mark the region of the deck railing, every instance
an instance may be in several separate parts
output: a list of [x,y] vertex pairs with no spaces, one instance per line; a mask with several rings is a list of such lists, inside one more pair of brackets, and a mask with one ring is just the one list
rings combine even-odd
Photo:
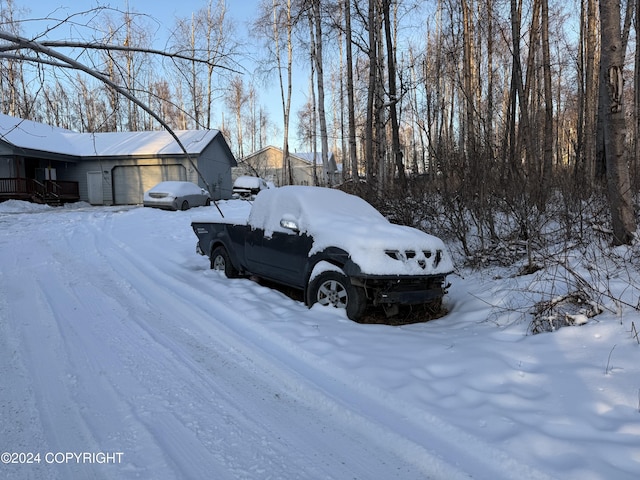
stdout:
[[21,178],[0,178],[0,195],[7,196],[5,195],[18,194],[20,195],[29,194],[30,189],[28,184],[31,179]]
[[79,200],[79,187],[78,182],[54,180],[48,180],[38,181],[34,179],[24,178],[0,178],[0,198],[5,199],[12,199],[41,201],[45,203],[56,202],[69,202]]

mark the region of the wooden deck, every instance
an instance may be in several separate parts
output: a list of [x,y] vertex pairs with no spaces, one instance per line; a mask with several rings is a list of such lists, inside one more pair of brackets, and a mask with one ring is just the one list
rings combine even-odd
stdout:
[[74,202],[80,200],[78,182],[67,181],[49,180],[39,181],[34,179],[24,178],[0,178],[0,201],[11,199],[21,200],[54,205],[58,205],[69,202]]

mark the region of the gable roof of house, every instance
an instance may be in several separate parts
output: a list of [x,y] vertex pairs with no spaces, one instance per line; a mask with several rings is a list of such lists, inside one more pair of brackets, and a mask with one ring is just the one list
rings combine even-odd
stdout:
[[[294,157],[311,166],[314,164],[322,166],[322,156],[321,152],[289,152],[290,157]],[[275,150],[282,153],[282,149],[273,145],[269,145],[257,151],[245,156],[243,160],[246,160],[260,155],[267,150]],[[329,152],[329,168],[336,170],[337,168],[333,152]]]
[[[0,140],[24,150],[61,154],[76,157],[146,156],[159,155],[184,155],[183,151],[173,137],[166,131],[119,132],[97,133],[81,133],[3,114],[0,114]],[[181,130],[174,132],[189,154],[199,154],[221,133],[217,130]]]
[[[323,161],[321,152],[296,152],[291,154],[312,165],[315,163],[317,165],[322,165]],[[334,161],[334,156],[332,152],[329,152],[329,163],[331,164],[332,161]]]

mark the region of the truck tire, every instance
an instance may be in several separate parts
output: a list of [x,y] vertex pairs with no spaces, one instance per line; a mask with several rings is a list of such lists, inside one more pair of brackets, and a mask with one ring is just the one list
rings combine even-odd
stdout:
[[210,259],[210,267],[214,270],[223,271],[227,278],[237,278],[239,274],[238,270],[234,267],[230,260],[229,256],[226,250],[223,246],[219,246],[214,248],[211,254]]
[[354,321],[358,321],[363,314],[365,310],[367,303],[366,295],[363,288],[352,285],[348,277],[343,274],[336,271],[327,271],[322,273],[312,280],[309,288],[308,299],[308,303],[310,307],[316,303],[327,306],[346,309],[347,317]]

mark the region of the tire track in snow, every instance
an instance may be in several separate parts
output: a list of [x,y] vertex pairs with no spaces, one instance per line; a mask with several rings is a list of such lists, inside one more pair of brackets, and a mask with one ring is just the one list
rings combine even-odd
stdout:
[[[30,426],[47,437],[50,427],[63,432],[47,438],[48,443],[66,442],[77,431],[91,445],[125,450],[125,465],[91,472],[92,478],[272,478],[446,478],[545,478],[540,474],[421,411],[413,411],[398,403],[391,409],[380,392],[313,355],[269,329],[269,324],[286,312],[264,312],[264,322],[256,322],[256,311],[241,316],[234,305],[241,301],[258,307],[261,299],[277,298],[277,305],[283,305],[280,294],[240,280],[229,281],[208,270],[204,259],[190,260],[177,244],[191,234],[185,217],[186,234],[176,238],[177,252],[162,252],[149,245],[129,243],[143,233],[121,231],[117,220],[123,215],[97,209],[86,224],[76,224],[72,212],[57,217],[65,222],[45,226],[50,237],[42,248],[54,256],[38,267],[38,255],[18,280],[39,293],[36,305],[19,304],[38,318],[30,325],[43,328],[37,337],[21,339],[32,348],[45,344],[45,351],[21,358],[33,373],[39,360],[52,363],[47,375],[34,378],[36,392],[43,385],[62,389],[48,411],[41,405],[49,427]],[[47,282],[28,281],[44,271],[59,287],[52,289]],[[291,300],[291,311],[303,319],[307,308]],[[43,238],[26,228],[23,240],[26,244]],[[262,297],[248,302],[240,297],[250,290]],[[69,479],[77,470],[54,470]],[[28,327],[11,325],[25,335]],[[163,218],[147,211],[143,218]],[[143,234],[150,245],[153,232]],[[87,322],[69,322],[80,317]],[[152,223],[140,225],[142,231]]]
[[[271,372],[254,363],[255,358],[243,354],[214,338],[210,325],[210,314],[170,295],[171,291],[159,291],[148,273],[141,273],[122,253],[126,245],[112,245],[109,240],[110,222],[97,221],[76,230],[69,237],[69,245],[52,246],[62,288],[45,302],[58,312],[56,322],[64,324],[66,305],[74,305],[86,317],[95,317],[97,323],[80,326],[76,335],[66,323],[60,338],[72,359],[71,364],[86,380],[100,373],[115,394],[107,402],[117,405],[108,413],[117,418],[130,409],[135,424],[144,425],[144,431],[129,429],[125,436],[115,437],[114,442],[142,433],[144,448],[125,456],[148,458],[144,449],[160,450],[170,469],[149,467],[144,475],[159,478],[190,477],[270,478],[274,471],[280,478],[345,478],[358,471],[362,478],[371,478],[382,471],[385,478],[426,478],[421,472],[398,459],[386,464],[392,456],[385,454],[382,459],[356,432],[343,432],[340,424],[330,420],[319,426],[318,418],[309,417],[310,409],[268,379]],[[95,399],[79,381],[73,408],[76,412]],[[90,263],[97,273],[89,278],[73,278],[73,272],[83,272],[83,262]],[[97,299],[94,289],[101,292],[99,305],[83,303],[83,297]],[[100,432],[104,427],[90,417],[87,428]],[[87,351],[78,350],[77,341],[87,341]],[[226,358],[226,365],[214,363],[216,356]],[[326,451],[334,452],[335,458],[323,457]],[[96,348],[98,338],[104,342],[104,348]],[[134,461],[126,466],[132,471],[136,466]],[[189,328],[179,325],[182,317]],[[122,303],[122,312],[113,304]],[[104,309],[111,314],[99,317]],[[123,398],[128,391],[134,398]],[[229,318],[237,314],[229,309]],[[210,416],[202,413],[212,409]],[[76,418],[70,423],[82,423]]]
[[[136,339],[138,346],[145,342],[144,333],[128,320],[129,312],[119,306],[119,301],[127,295],[125,282],[116,281],[113,287],[108,284],[116,277],[103,277],[99,262],[95,262],[96,274],[86,278],[79,273],[84,271],[82,261],[91,261],[87,231],[80,226],[71,231],[49,227],[54,233],[55,241],[48,241],[44,248],[49,255],[43,262],[40,255],[28,253],[33,247],[29,238],[23,238],[25,250],[17,253],[16,258],[26,258],[27,262],[16,262],[10,272],[2,272],[11,275],[10,294],[14,299],[23,297],[24,301],[15,302],[16,310],[9,312],[12,327],[18,330],[7,337],[16,343],[32,385],[30,389],[14,382],[13,386],[22,389],[26,398],[35,398],[33,409],[39,417],[30,427],[47,438],[39,451],[126,451],[125,463],[117,478],[147,472],[156,478],[181,478],[184,469],[173,469],[165,449],[154,447],[153,426],[156,420],[144,410],[140,416],[138,400],[160,404],[160,397],[151,397],[148,391],[141,387],[132,367],[121,354],[129,336]],[[47,468],[38,466],[47,473],[36,478],[114,478],[114,466],[73,466],[65,464]],[[187,471],[195,477],[216,473],[216,463],[202,460],[210,453],[195,445],[184,458],[194,464]],[[37,446],[32,444],[23,450],[32,452]],[[226,472],[222,469],[217,478],[226,478]],[[152,365],[161,371],[163,366]],[[103,294],[111,288],[110,295]]]
[[[134,443],[121,436],[125,432],[138,441],[145,431],[132,424],[113,386],[113,375],[121,381],[124,373],[118,358],[109,348],[106,322],[110,320],[108,313],[112,308],[107,298],[100,295],[91,280],[79,277],[73,266],[75,260],[51,240],[46,251],[52,254],[44,263],[21,265],[12,272],[12,282],[17,296],[29,296],[28,300],[20,303],[21,308],[11,313],[18,331],[19,348],[33,384],[32,391],[36,399],[42,432],[46,439],[46,452],[122,451],[125,447],[133,451]],[[48,474],[69,478],[80,476],[96,478],[112,478],[113,466],[59,464],[48,467]],[[154,461],[170,471],[169,466],[163,462],[163,452],[158,452]],[[136,381],[126,381],[128,388],[135,392]],[[87,302],[87,298],[101,300],[94,304]],[[61,229],[59,239],[69,233]],[[81,234],[81,229],[75,229],[74,235]]]
[[[56,252],[60,265],[64,265],[69,274],[84,271],[83,262],[89,262],[97,273],[89,279],[81,279],[71,288],[66,299],[51,298],[51,303],[56,305],[58,311],[64,311],[66,305],[74,305],[86,312],[86,323],[80,331],[67,330],[65,340],[68,350],[78,358],[76,369],[85,363],[90,367],[86,383],[91,385],[93,376],[99,378],[99,384],[105,388],[99,392],[92,392],[86,386],[78,390],[83,407],[97,403],[101,416],[88,419],[96,432],[110,431],[108,442],[126,452],[127,471],[157,478],[181,478],[186,472],[189,478],[202,478],[212,475],[217,478],[232,478],[210,454],[194,436],[172,413],[171,396],[197,395],[192,386],[181,381],[189,372],[175,372],[173,351],[157,352],[159,345],[151,329],[140,328],[141,320],[154,321],[156,313],[127,281],[112,273],[105,257],[96,248],[96,238],[102,235],[102,218],[95,224],[78,228],[67,238],[69,251],[82,253],[79,257],[67,255],[65,250]],[[91,340],[85,349],[81,345],[88,335]],[[157,380],[171,376],[171,381],[160,384]],[[99,304],[91,304],[99,297]],[[152,464],[151,470],[143,464]]]
[[[0,452],[13,451],[19,452],[38,451],[46,451],[49,447],[41,428],[42,421],[37,398],[34,391],[33,368],[23,350],[22,336],[19,323],[27,318],[19,317],[7,300],[21,293],[12,288],[14,282],[21,280],[12,274],[18,270],[17,256],[13,256],[7,260],[5,255],[11,251],[7,248],[0,248],[0,253],[3,257],[5,267],[0,273],[0,352],[4,353],[0,357]],[[3,465],[0,469],[4,479],[56,479],[60,477],[43,465],[35,464],[25,475],[24,465]],[[16,398],[15,392],[24,392],[25,396]]]
[[[330,444],[342,436],[349,445],[348,451],[365,451],[357,458],[361,464],[354,470],[368,472],[361,478],[369,478],[387,470],[386,478],[431,478],[418,471],[412,472],[411,462],[403,469],[396,472],[395,467],[378,464],[375,456],[368,455],[368,438],[362,439],[359,431],[343,433],[340,422],[326,421],[317,433],[318,418],[307,419],[310,407],[289,396],[280,378],[274,378],[270,383],[258,380],[273,377],[272,366],[265,358],[246,348],[230,330],[222,324],[216,325],[211,323],[222,316],[224,323],[234,323],[238,315],[237,309],[212,299],[209,291],[193,293],[193,288],[171,277],[162,282],[167,276],[154,265],[139,260],[133,251],[111,234],[111,227],[101,230],[99,251],[106,251],[113,266],[127,277],[135,279],[135,287],[149,304],[164,302],[163,316],[157,320],[175,319],[162,324],[162,330],[170,335],[158,335],[157,323],[152,326],[157,340],[179,356],[182,361],[193,362],[194,337],[201,350],[215,354],[222,348],[227,364],[221,373],[232,379],[226,389],[238,392],[237,384],[249,383],[249,392],[232,393],[228,400],[235,403],[244,394],[248,393],[253,402],[270,404],[268,411],[277,413],[275,419],[270,421],[276,426],[268,425],[269,419],[260,414],[252,414],[250,405],[234,413],[234,423],[240,417],[248,417],[250,425],[240,430],[266,430],[262,435],[263,450],[272,443],[273,432],[279,436],[283,445],[279,447],[277,455],[281,457],[280,470],[296,472],[291,478],[310,477],[343,478],[352,473],[354,460],[349,458],[350,454],[343,451],[336,451],[336,458],[345,457],[342,466],[335,461],[325,465],[326,459],[318,458],[319,466],[314,466],[308,455],[300,455],[302,466],[284,466],[297,457],[291,450],[314,451],[322,444],[326,448],[336,449]],[[281,425],[287,425],[283,432],[288,432],[296,421],[299,425],[300,437],[288,440],[282,437]],[[175,321],[178,317],[186,320],[192,331],[177,327]],[[211,377],[207,371],[207,378],[201,380],[216,383],[221,377]],[[203,310],[200,305],[213,305],[212,311]],[[167,295],[177,301],[167,304]],[[311,475],[302,475],[303,471],[309,471]],[[222,280],[220,286],[224,287],[226,280]],[[174,343],[175,338],[181,338],[180,342]],[[190,347],[184,352],[184,344]],[[265,370],[264,363],[270,366]],[[245,376],[243,382],[237,381]]]
[[[192,285],[194,280],[192,271],[169,267],[173,276],[168,277],[163,269],[139,259],[131,249],[123,248],[120,252],[123,264],[136,267],[140,286],[150,281],[160,282],[168,292],[173,291],[182,302],[180,309],[186,309],[198,317],[198,305],[213,304],[216,315],[223,317],[226,343],[235,345],[242,354],[253,358],[254,363],[266,364],[272,367],[265,373],[287,386],[308,404],[333,415],[367,437],[370,443],[386,447],[436,478],[466,478],[470,475],[479,478],[512,478],[547,479],[546,475],[520,463],[478,439],[460,431],[423,411],[414,411],[407,405],[397,404],[397,409],[391,409],[380,400],[386,394],[369,395],[348,387],[361,382],[344,370],[337,379],[335,366],[318,364],[317,359],[269,331],[268,327],[251,322],[243,323],[243,317],[232,308],[234,300],[224,301],[212,297],[206,283],[213,278],[216,287],[223,293],[231,293],[229,286],[246,280],[229,280],[222,278],[215,271],[204,275],[204,282],[198,280],[195,291]],[[110,241],[124,248],[124,243],[111,233]],[[297,302],[292,301],[293,308],[300,306],[302,316],[308,309]],[[253,345],[250,353],[243,343],[248,339]],[[263,288],[265,296],[281,294]],[[378,418],[389,419],[383,424],[379,423]],[[216,322],[219,330],[223,322]],[[319,402],[318,395],[320,391],[323,395]],[[368,392],[376,389],[366,386]],[[290,370],[292,365],[296,365],[295,371]]]

